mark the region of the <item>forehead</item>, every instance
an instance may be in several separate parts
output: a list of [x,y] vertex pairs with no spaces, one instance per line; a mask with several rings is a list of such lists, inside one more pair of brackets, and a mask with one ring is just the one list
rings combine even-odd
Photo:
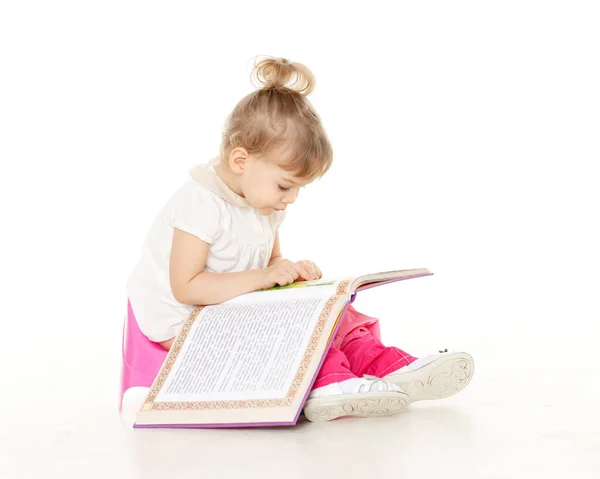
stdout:
[[273,162],[267,162],[268,166],[272,173],[276,178],[278,180],[284,181],[292,184],[299,185],[304,185],[310,183],[307,179],[296,176],[293,171],[289,171],[276,164]]
[[299,177],[294,175],[290,172],[282,170],[281,176],[281,180],[289,184],[296,186],[305,186],[311,183],[313,181],[308,179]]

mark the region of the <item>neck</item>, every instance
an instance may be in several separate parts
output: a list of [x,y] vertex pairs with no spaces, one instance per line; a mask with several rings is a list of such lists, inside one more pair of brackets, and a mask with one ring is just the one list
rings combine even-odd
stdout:
[[220,162],[214,166],[216,172],[220,179],[225,183],[227,187],[239,196],[244,198],[240,183],[239,178],[229,167]]

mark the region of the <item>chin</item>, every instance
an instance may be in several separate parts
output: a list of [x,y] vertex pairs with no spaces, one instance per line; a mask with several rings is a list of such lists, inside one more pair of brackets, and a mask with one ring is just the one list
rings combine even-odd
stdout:
[[265,207],[258,209],[259,214],[260,214],[264,216],[269,216],[275,212],[276,211],[274,208],[270,207]]

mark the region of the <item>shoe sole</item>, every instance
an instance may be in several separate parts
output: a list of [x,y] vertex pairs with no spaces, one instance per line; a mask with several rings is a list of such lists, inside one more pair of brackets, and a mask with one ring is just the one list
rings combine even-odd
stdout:
[[309,421],[316,422],[323,422],[346,416],[365,417],[377,417],[393,415],[398,413],[405,409],[410,402],[408,395],[403,393],[390,391],[382,392],[371,392],[349,395],[316,397],[307,401],[304,408],[304,414]]
[[474,360],[468,353],[449,353],[413,371],[389,375],[383,378],[385,380],[400,387],[409,396],[411,401],[440,399],[454,395],[466,387],[472,379],[474,372]]

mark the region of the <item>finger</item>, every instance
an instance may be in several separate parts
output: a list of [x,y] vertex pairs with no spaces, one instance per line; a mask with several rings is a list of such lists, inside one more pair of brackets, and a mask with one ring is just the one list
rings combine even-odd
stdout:
[[291,284],[294,280],[293,276],[291,272],[287,270],[283,270],[280,274],[281,282],[282,280],[283,285]]
[[294,266],[297,273],[302,279],[306,280],[311,279],[312,275],[304,265],[297,262]]
[[311,279],[313,279],[314,280],[319,278],[318,273],[318,269],[315,264],[311,261],[308,261],[307,264],[307,271],[308,269],[310,276],[311,274]]
[[296,268],[294,264],[292,263],[288,269],[287,267],[287,271],[292,277],[292,281],[296,280],[299,276],[299,273]]
[[299,262],[306,270],[307,274],[306,279],[312,279],[310,280],[318,279],[314,264],[312,261],[304,260],[300,262]]
[[295,269],[293,263],[289,262],[285,262],[283,261],[278,264],[278,274],[292,274],[293,271],[295,274]]
[[316,264],[313,263],[315,270],[315,274],[316,274],[318,279],[322,278],[322,276],[323,276],[321,271]]

